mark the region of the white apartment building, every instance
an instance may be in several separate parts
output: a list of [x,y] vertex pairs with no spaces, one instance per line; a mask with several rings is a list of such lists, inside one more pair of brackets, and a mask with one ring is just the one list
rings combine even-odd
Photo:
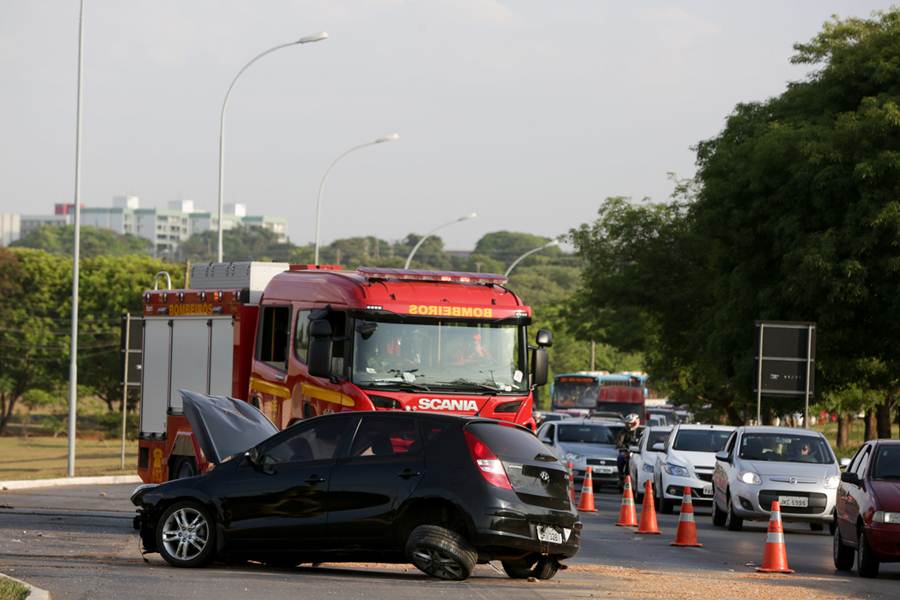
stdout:
[[4,213],[0,213],[0,246],[6,246],[19,239],[21,230],[21,218],[19,214]]

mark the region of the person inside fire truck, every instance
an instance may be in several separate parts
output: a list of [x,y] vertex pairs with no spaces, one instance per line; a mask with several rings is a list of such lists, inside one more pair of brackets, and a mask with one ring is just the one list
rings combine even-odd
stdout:
[[469,331],[470,327],[464,330],[459,332],[455,340],[451,346],[450,355],[450,361],[452,365],[461,366],[484,362],[489,357],[489,353],[487,349],[482,343],[482,337],[480,332],[473,332]]

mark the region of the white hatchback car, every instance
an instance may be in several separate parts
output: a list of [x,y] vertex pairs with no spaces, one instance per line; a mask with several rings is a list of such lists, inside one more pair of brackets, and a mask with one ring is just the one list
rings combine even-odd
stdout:
[[657,443],[664,443],[672,430],[672,426],[646,427],[637,444],[630,449],[629,471],[636,500],[640,502],[642,498],[645,482],[653,479],[655,466],[660,452],[652,448]]
[[735,427],[719,425],[682,425],[675,426],[664,444],[657,443],[651,448],[660,452],[654,471],[654,494],[659,503],[659,511],[664,514],[671,514],[675,506],[681,502],[685,485],[691,487],[693,503],[711,503],[713,495],[712,478],[716,462],[715,454],[724,448]]
[[826,438],[820,433],[804,429],[760,426],[738,428],[718,457],[713,480],[714,488],[713,524],[740,531],[744,520],[769,520],[772,501],[778,500],[783,522],[808,522],[812,531],[821,531],[827,525],[833,534],[835,524],[834,515],[837,490],[840,483],[840,466]]

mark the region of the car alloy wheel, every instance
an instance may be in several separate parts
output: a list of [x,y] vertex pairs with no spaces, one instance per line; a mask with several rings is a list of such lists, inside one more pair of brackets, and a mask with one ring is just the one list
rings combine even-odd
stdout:
[[470,576],[478,558],[477,552],[471,548],[463,537],[455,532],[440,526],[430,525],[420,525],[411,532],[406,545],[406,553],[409,560],[419,569],[428,575],[442,579],[453,580],[463,580]]
[[443,551],[432,548],[426,548],[417,550],[413,553],[414,564],[423,571],[438,578],[455,580],[462,579],[464,571],[462,565],[452,556]]
[[198,566],[207,561],[211,553],[212,547],[211,543],[212,531],[209,520],[201,506],[188,502],[175,504],[163,514],[159,528],[158,543],[162,556],[166,561],[175,566]]

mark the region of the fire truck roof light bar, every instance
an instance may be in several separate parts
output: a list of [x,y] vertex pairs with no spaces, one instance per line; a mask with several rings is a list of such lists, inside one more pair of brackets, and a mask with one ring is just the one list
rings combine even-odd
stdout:
[[356,270],[369,280],[408,280],[463,283],[489,284],[504,285],[508,278],[498,274],[445,271],[415,270],[408,270],[396,268],[381,268],[361,267]]

